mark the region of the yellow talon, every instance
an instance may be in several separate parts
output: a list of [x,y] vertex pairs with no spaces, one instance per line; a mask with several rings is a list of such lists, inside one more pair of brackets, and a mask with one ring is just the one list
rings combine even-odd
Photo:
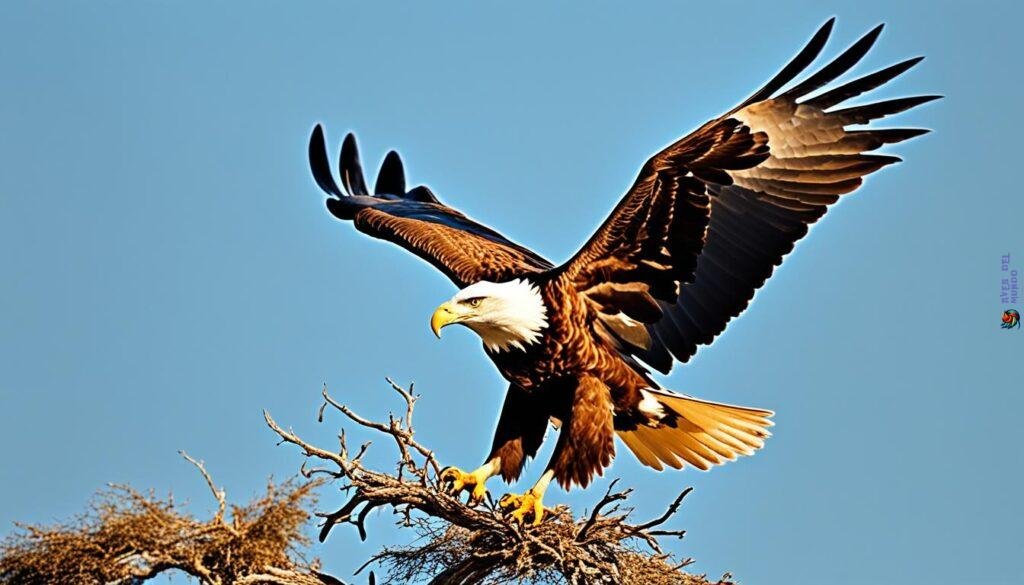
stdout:
[[521,495],[511,494],[505,494],[498,503],[499,509],[511,517],[512,521],[521,525],[525,525],[528,517],[532,517],[531,525],[536,526],[540,524],[544,518],[546,510],[543,505],[542,500],[542,495],[536,495],[532,489]]
[[446,493],[457,497],[464,490],[471,492],[466,505],[474,506],[483,502],[487,493],[485,483],[489,476],[486,469],[482,468],[469,473],[463,471],[456,467],[450,466],[443,469],[439,476],[441,487]]

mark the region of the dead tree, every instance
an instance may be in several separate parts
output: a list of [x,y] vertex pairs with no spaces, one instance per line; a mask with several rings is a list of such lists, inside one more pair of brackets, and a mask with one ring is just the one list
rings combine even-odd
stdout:
[[[405,411],[401,416],[390,415],[385,423],[364,418],[333,398],[325,386],[318,418],[322,423],[327,408],[339,411],[353,423],[391,438],[398,451],[398,465],[394,473],[371,469],[363,461],[369,442],[351,452],[343,429],[337,450],[321,449],[278,425],[268,412],[264,412],[266,422],[282,441],[302,448],[306,459],[300,471],[307,478],[327,478],[352,495],[347,503],[334,512],[319,514],[324,520],[319,536],[321,543],[336,524],[352,524],[364,541],[367,536],[365,521],[372,510],[385,508],[396,514],[399,524],[416,532],[417,545],[384,548],[359,569],[357,574],[372,564],[383,568],[388,583],[428,582],[437,585],[524,582],[586,584],[709,584],[709,580],[682,571],[692,559],[675,560],[660,547],[659,538],[682,538],[686,531],[661,527],[675,514],[690,489],[684,490],[657,519],[636,524],[630,521],[631,509],[622,507],[632,490],[615,491],[614,481],[590,513],[576,519],[568,508],[558,507],[539,526],[524,526],[508,521],[490,498],[482,506],[470,507],[440,488],[438,477],[441,468],[433,452],[414,438],[413,416],[417,395],[388,379],[389,386],[403,399]],[[718,584],[728,583],[728,574]]]

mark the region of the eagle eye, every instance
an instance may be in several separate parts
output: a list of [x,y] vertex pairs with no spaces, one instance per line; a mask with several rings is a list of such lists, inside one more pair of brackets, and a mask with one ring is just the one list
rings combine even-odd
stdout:
[[464,300],[463,303],[468,305],[473,308],[478,308],[484,297],[475,297]]

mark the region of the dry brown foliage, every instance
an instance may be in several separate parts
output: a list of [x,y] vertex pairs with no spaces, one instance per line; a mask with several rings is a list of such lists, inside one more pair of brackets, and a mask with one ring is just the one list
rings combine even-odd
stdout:
[[316,482],[289,481],[279,484],[269,483],[264,494],[245,505],[227,507],[224,491],[217,489],[201,462],[181,453],[201,471],[219,504],[214,517],[203,521],[190,515],[170,497],[162,498],[117,484],[97,495],[87,512],[69,522],[54,526],[19,525],[18,530],[0,543],[0,582],[23,585],[77,584],[138,584],[174,569],[190,574],[205,585],[249,584],[306,585],[337,584],[341,582],[317,571],[317,560],[307,561],[301,552],[309,540],[302,531],[310,519],[309,508],[313,505]]
[[[491,500],[473,509],[441,490],[437,480],[440,466],[432,451],[416,441],[412,422],[417,395],[388,379],[389,386],[404,400],[404,416],[390,415],[385,423],[366,419],[336,400],[324,389],[319,418],[322,422],[326,408],[335,409],[360,426],[390,437],[397,447],[399,462],[394,474],[369,468],[363,462],[368,442],[350,454],[344,430],[339,436],[338,450],[327,450],[308,443],[289,430],[282,429],[267,412],[265,421],[283,441],[300,447],[313,467],[301,467],[306,478],[317,476],[344,483],[342,487],[353,495],[342,508],[322,516],[325,520],[319,537],[322,542],[333,527],[344,522],[355,526],[363,540],[366,536],[365,521],[371,511],[382,508],[393,510],[402,525],[415,531],[417,545],[384,549],[365,564],[383,567],[387,583],[423,582],[458,585],[518,582],[588,584],[701,585],[711,582],[681,570],[692,560],[675,560],[661,549],[658,538],[682,538],[684,531],[660,528],[676,512],[690,489],[683,491],[659,518],[643,523],[631,523],[630,510],[620,507],[632,490],[614,491],[615,481],[589,514],[576,519],[568,508],[558,507],[541,525],[523,527],[507,520]],[[717,583],[726,585],[728,576]]]

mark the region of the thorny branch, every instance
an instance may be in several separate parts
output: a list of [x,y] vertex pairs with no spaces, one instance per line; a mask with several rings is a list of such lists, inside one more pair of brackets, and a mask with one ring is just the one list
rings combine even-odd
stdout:
[[398,467],[395,475],[373,469],[363,463],[367,442],[351,457],[344,431],[338,434],[339,451],[327,451],[303,440],[291,430],[285,430],[265,411],[265,421],[284,443],[295,444],[316,467],[301,467],[304,476],[323,475],[343,483],[342,490],[353,492],[351,498],[336,511],[317,515],[325,519],[319,537],[322,542],[337,524],[353,524],[363,540],[367,537],[365,521],[373,509],[389,509],[399,517],[398,524],[414,529],[418,537],[415,545],[383,548],[356,572],[375,564],[386,570],[386,582],[399,583],[428,580],[435,585],[519,582],[549,582],[663,585],[668,584],[698,585],[711,583],[704,578],[680,571],[693,560],[676,561],[662,550],[657,539],[664,536],[684,537],[685,531],[659,528],[675,514],[691,488],[685,489],[659,518],[635,525],[628,521],[632,510],[619,508],[633,490],[615,491],[615,480],[588,516],[577,520],[566,507],[556,508],[547,520],[537,527],[521,527],[506,520],[491,501],[473,509],[440,489],[438,478],[440,466],[433,452],[416,440],[412,422],[417,395],[387,378],[387,382],[405,404],[404,417],[389,416],[385,423],[363,417],[331,396],[324,386],[318,420],[329,406],[361,427],[392,437],[398,452]]

